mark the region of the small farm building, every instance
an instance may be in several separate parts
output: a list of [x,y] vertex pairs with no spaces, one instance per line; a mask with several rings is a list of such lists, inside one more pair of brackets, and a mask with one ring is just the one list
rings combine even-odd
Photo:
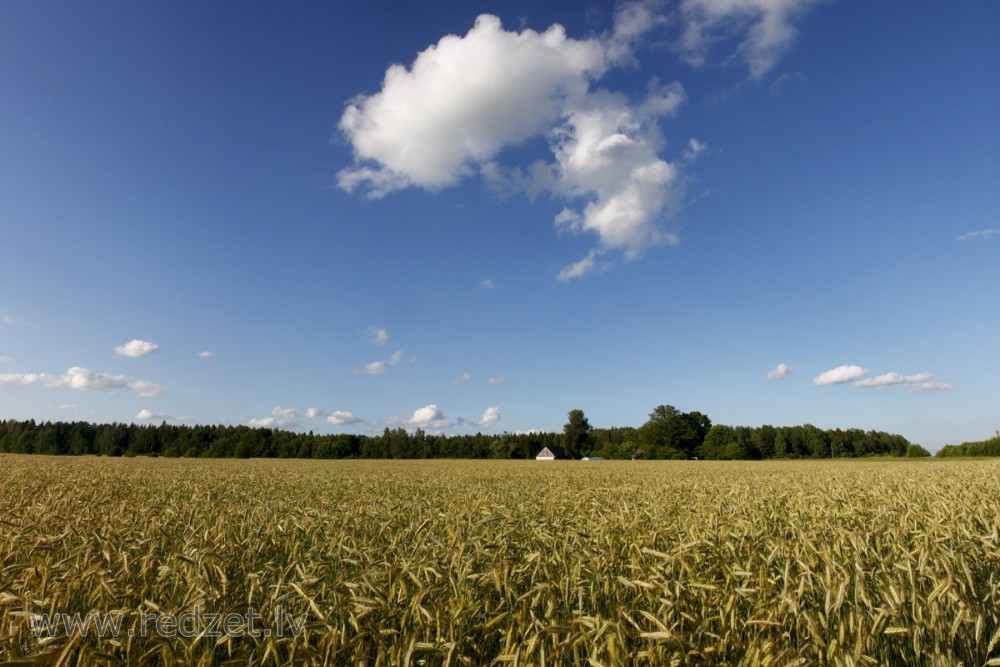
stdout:
[[536,460],[551,460],[566,459],[565,450],[561,447],[552,446],[554,447],[545,447],[536,455]]

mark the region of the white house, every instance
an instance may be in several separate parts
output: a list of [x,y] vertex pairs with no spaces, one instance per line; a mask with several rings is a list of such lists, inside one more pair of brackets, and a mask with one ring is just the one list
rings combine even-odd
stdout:
[[566,459],[564,448],[554,446],[550,448],[548,447],[543,448],[536,456],[536,460],[549,460]]

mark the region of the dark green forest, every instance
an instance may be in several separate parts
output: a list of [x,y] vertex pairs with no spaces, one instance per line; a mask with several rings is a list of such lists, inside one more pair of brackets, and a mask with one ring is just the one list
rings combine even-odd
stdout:
[[[655,408],[642,427],[593,428],[582,410],[570,410],[563,432],[456,435],[429,434],[421,430],[386,429],[379,435],[319,434],[243,426],[104,424],[7,420],[0,422],[0,452],[29,454],[237,458],[392,459],[465,458],[532,459],[542,448],[559,449],[568,458],[599,456],[608,459],[775,459],[892,456],[930,456],[926,450],[899,435],[858,429],[823,430],[811,425],[754,427],[715,425],[702,412],[683,412],[667,404]],[[993,442],[993,450],[1000,454],[1000,437]],[[961,453],[955,455],[987,455],[978,453]]]

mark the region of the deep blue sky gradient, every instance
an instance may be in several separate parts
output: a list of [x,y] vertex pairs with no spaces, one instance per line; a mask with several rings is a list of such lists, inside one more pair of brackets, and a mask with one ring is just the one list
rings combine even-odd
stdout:
[[[639,257],[564,283],[555,276],[595,245],[593,235],[559,233],[551,221],[566,203],[552,196],[497,195],[477,176],[435,193],[411,187],[374,201],[336,188],[336,173],[354,164],[350,142],[336,128],[346,102],[379,91],[387,66],[411,61],[445,34],[466,34],[480,12],[497,14],[509,30],[561,23],[579,39],[611,28],[612,3],[421,3],[1,3],[0,37],[0,375],[61,374],[73,366],[160,383],[159,397],[45,386],[0,386],[0,417],[131,422],[141,410],[200,423],[250,423],[280,406],[297,410],[288,427],[319,431],[381,431],[433,403],[451,424],[444,432],[474,431],[485,408],[498,406],[503,418],[489,430],[560,429],[570,408],[582,408],[595,426],[640,425],[659,403],[705,412],[718,423],[876,428],[900,433],[929,447],[991,436],[1000,423],[1000,236],[958,240],[970,232],[1000,229],[1000,4],[984,1],[958,3],[838,0],[817,5],[798,21],[799,37],[773,70],[755,82],[733,52],[739,37],[715,46],[702,68],[691,68],[670,49],[670,26],[635,50],[636,66],[616,69],[596,84],[639,99],[650,77],[682,82],[688,98],[676,117],[662,120],[665,159],[676,160],[692,136],[709,147],[686,171],[686,196],[661,225],[679,235],[679,245],[649,248]],[[820,372],[855,363],[875,374],[930,372],[950,389],[927,391],[810,385]],[[350,412],[365,421],[339,427],[303,415],[309,406]],[[141,358],[121,358],[112,349],[132,339],[154,341],[160,350]],[[398,350],[405,358],[377,377],[355,371]],[[540,139],[500,155],[511,162],[546,152]],[[368,328],[385,327],[391,339],[384,348],[371,344]],[[788,379],[764,379],[780,361],[794,369]]]

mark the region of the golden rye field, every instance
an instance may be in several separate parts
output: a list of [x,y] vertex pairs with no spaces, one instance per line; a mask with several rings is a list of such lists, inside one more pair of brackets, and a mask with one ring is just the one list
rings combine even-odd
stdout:
[[[700,462],[282,461],[56,458],[2,455],[0,464],[0,663],[119,664],[498,664],[847,664],[984,665],[1000,654],[1000,463],[991,461]],[[153,617],[194,612],[261,615],[255,628],[276,628],[278,608],[306,622],[299,634],[247,636],[246,627],[230,628],[232,636],[163,636],[147,627]],[[28,614],[112,613],[122,622],[117,638],[76,632],[37,639]]]

